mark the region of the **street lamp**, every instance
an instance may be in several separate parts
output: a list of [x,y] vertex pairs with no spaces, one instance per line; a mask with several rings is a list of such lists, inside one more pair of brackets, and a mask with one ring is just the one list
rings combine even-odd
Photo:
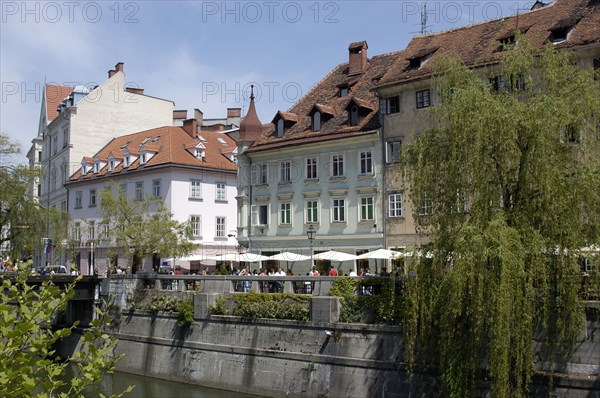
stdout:
[[311,265],[311,270],[314,265],[313,252],[313,244],[316,233],[316,231],[313,225],[311,224],[308,229],[307,232],[307,236],[309,240],[310,244]]

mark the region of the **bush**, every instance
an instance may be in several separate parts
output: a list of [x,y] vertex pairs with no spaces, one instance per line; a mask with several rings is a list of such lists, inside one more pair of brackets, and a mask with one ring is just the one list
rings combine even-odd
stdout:
[[274,294],[250,292],[245,294],[239,294],[232,296],[233,308],[230,312],[227,309],[227,303],[225,298],[219,297],[214,306],[209,307],[211,313],[217,315],[228,315],[239,316],[248,319],[266,318],[273,319],[285,319],[306,322],[309,320],[309,308],[308,303],[310,297],[303,295],[298,295],[289,293],[279,294]]

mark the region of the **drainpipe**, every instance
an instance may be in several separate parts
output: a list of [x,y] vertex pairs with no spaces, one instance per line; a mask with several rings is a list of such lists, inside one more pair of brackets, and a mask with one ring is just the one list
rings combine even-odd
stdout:
[[382,216],[383,238],[383,248],[387,249],[386,240],[387,239],[386,226],[387,219],[386,218],[386,199],[387,187],[386,172],[387,168],[386,155],[385,128],[385,107],[381,107],[382,100],[380,96],[379,104],[380,102],[380,133],[382,156],[382,207]]
[[252,212],[251,212],[253,192],[252,181],[251,182],[252,171],[251,169],[252,165],[252,161],[250,156],[246,154],[248,161],[249,179],[248,183],[249,189],[249,194],[248,211],[247,218],[248,248],[248,252],[251,252],[252,247],[251,240],[251,224]]

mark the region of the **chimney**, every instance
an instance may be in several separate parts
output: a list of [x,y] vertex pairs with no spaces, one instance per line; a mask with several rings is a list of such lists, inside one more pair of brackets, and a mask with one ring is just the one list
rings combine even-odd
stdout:
[[115,70],[118,71],[125,73],[124,72],[124,63],[122,62],[118,62],[115,66]]
[[364,72],[366,68],[368,63],[367,52],[368,46],[366,41],[351,43],[348,49],[349,51],[349,75],[359,74]]
[[144,94],[144,90],[143,88],[139,88],[127,87],[126,86],[125,91],[135,94],[143,95]]
[[197,128],[197,123],[196,119],[188,119],[184,120],[182,128],[193,138],[196,138]]
[[108,78],[110,79],[117,71],[113,69],[114,70],[109,70],[108,73]]
[[196,108],[194,110],[194,118],[196,119],[199,129],[203,124],[203,113],[200,109]]
[[227,118],[237,118],[241,117],[241,108],[227,108]]

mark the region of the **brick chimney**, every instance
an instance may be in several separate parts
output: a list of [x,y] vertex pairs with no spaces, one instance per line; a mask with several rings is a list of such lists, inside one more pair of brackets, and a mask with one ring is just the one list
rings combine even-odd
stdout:
[[191,119],[188,119],[184,120],[182,128],[193,138],[196,138],[197,128],[197,122],[195,118]]
[[200,109],[196,108],[194,110],[194,116],[197,122],[198,127],[200,130],[203,124],[203,113]]
[[241,117],[241,108],[227,108],[227,118],[237,118]]
[[126,86],[125,91],[135,94],[143,95],[144,94],[144,90],[143,88],[139,88],[127,87]]
[[112,69],[108,71],[108,77],[109,79],[115,74],[120,71],[124,73],[124,64],[123,62],[119,62],[115,65],[115,69]]
[[349,52],[349,75],[359,74],[364,72],[366,68],[368,63],[367,52],[368,46],[366,41],[361,41],[359,42],[351,43],[348,48]]

